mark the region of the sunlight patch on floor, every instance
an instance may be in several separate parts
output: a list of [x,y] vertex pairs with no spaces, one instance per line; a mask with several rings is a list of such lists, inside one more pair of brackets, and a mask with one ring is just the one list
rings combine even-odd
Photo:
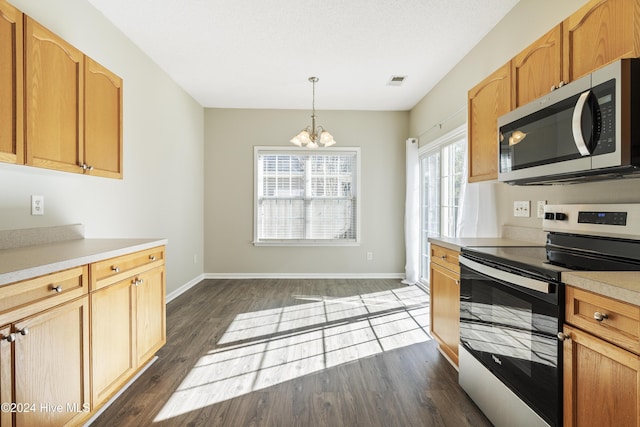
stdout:
[[295,298],[312,302],[274,309],[239,314],[233,321],[214,349],[200,359],[167,402],[154,421],[160,421],[309,374],[383,352],[430,340],[428,333],[429,307],[427,294],[415,286],[344,298],[302,295]]

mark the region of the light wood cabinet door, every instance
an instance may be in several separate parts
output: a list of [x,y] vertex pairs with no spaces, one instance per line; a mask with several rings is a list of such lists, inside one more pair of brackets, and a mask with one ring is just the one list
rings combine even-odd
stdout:
[[24,164],[23,139],[23,16],[21,12],[3,0],[0,0],[0,161],[18,164]]
[[564,326],[564,333],[571,338],[564,341],[564,426],[570,427],[577,426],[640,426],[640,356],[627,351],[587,333],[569,326]]
[[[75,423],[84,418],[90,409],[89,380],[89,310],[88,297],[85,296],[34,316],[15,323],[14,328],[16,339],[14,343],[14,385],[15,389],[14,402],[19,403],[34,403],[36,411],[31,412],[15,412],[15,426],[58,426]],[[24,336],[19,332],[28,331]]]
[[26,163],[34,166],[71,172],[82,173],[83,155],[83,88],[84,60],[81,52],[32,19],[28,17],[25,20],[25,117]]
[[95,407],[102,404],[114,394],[129,378],[136,369],[135,342],[132,338],[135,334],[135,287],[131,285],[131,280],[125,280],[91,294],[91,364],[92,386],[92,402]]
[[89,57],[85,57],[85,80],[84,145],[84,163],[88,165],[89,174],[113,178],[122,178],[122,79]]
[[469,171],[468,182],[475,182],[497,179],[498,154],[498,139],[497,118],[511,110],[511,64],[507,63],[470,90],[468,94],[468,107]]
[[166,341],[166,322],[165,299],[165,268],[162,266],[148,271],[139,275],[134,278],[134,282],[136,287],[136,344],[137,360],[139,365],[146,363]]
[[558,87],[562,81],[562,26],[558,25],[512,59],[512,83],[513,106],[515,109],[548,93],[553,89]]
[[435,339],[439,342],[441,351],[457,366],[458,362],[459,327],[460,305],[460,287],[459,282],[460,278],[459,274],[453,272],[437,264],[431,263],[430,272],[430,288],[431,320],[430,325],[431,332]]
[[564,77],[565,81],[572,81],[592,71],[618,59],[636,57],[640,55],[638,26],[640,26],[640,0],[591,0],[563,22]]

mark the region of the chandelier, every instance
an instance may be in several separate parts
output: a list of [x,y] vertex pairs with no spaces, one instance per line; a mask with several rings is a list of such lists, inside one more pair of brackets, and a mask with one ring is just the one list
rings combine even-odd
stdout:
[[309,82],[311,82],[313,86],[312,117],[312,124],[300,132],[300,133],[290,140],[290,142],[300,147],[305,146],[308,148],[317,148],[321,145],[327,147],[334,145],[336,142],[331,134],[320,126],[316,128],[315,123],[316,116],[315,115],[315,84],[319,81],[318,77],[309,77]]

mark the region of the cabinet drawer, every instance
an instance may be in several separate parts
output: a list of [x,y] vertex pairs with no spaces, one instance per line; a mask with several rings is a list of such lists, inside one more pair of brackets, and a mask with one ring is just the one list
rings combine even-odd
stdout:
[[431,244],[431,262],[442,266],[448,269],[458,273],[460,272],[459,263],[458,256],[459,258],[459,252],[457,251],[442,247],[437,245]]
[[18,318],[30,315],[70,300],[88,293],[88,270],[87,265],[66,270],[0,287],[0,324],[11,322]]
[[586,291],[569,286],[566,286],[566,311],[565,316],[566,322],[603,339],[640,355],[640,307]]
[[91,274],[91,290],[95,290],[114,283],[141,272],[164,264],[164,246],[137,252],[113,258],[91,264],[90,268]]

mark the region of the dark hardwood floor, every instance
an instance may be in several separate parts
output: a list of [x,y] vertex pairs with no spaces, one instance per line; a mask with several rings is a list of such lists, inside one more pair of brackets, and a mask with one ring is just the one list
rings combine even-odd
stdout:
[[400,284],[398,280],[206,280],[167,305],[167,343],[158,353],[158,360],[93,423],[93,427],[106,426],[338,426],[491,426],[489,422],[457,384],[457,373],[437,350],[437,345],[428,335],[428,298],[419,288]]

